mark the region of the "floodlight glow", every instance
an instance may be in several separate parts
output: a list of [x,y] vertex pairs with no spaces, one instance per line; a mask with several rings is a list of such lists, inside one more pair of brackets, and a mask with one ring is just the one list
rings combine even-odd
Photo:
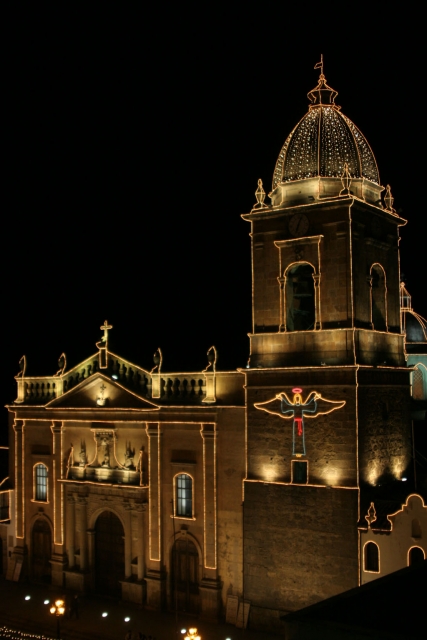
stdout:
[[109,615],[108,614],[107,612],[103,612],[102,615],[103,618],[105,618]]
[[31,599],[31,597],[32,596],[28,595],[26,596],[25,597],[26,602],[27,601]]
[[44,601],[45,606],[46,605],[50,603],[51,602],[47,599],[45,600]]
[[401,480],[402,481],[407,481],[407,478],[406,477],[402,477]]
[[124,618],[125,623],[126,622],[129,622],[130,620],[130,616],[129,618],[128,616]]
[[118,378],[119,377],[115,374],[114,373],[111,377],[113,378],[111,379],[117,380]]

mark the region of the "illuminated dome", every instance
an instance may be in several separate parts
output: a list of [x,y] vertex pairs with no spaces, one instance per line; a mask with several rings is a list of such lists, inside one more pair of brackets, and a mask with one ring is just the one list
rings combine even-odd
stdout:
[[412,308],[412,304],[411,297],[406,288],[404,283],[401,283],[400,296],[402,316],[402,321],[403,329],[406,335],[406,342],[408,347],[408,343],[423,343],[427,344],[427,320],[415,312]]
[[344,170],[344,162],[348,164],[350,176],[356,178],[363,177],[379,185],[379,173],[374,155],[364,136],[351,120],[340,112],[340,107],[335,104],[335,97],[339,94],[326,84],[326,78],[321,74],[317,87],[308,93],[311,104],[308,112],[295,127],[286,140],[278,157],[273,178],[273,188],[280,182],[320,176],[325,177],[341,177]]
[[[310,104],[308,113],[303,117],[288,136],[280,152],[274,171],[271,197],[274,206],[286,202],[286,193],[283,188],[289,183],[309,179],[335,180],[336,188],[326,187],[326,193],[318,193],[317,196],[338,195],[341,188],[341,178],[346,170],[354,185],[354,194],[376,204],[380,204],[380,194],[382,190],[377,164],[373,153],[365,137],[349,118],[342,114],[339,106],[335,104],[337,92],[327,85],[325,77],[322,72],[316,88],[308,93]],[[367,181],[369,185],[363,186]]]

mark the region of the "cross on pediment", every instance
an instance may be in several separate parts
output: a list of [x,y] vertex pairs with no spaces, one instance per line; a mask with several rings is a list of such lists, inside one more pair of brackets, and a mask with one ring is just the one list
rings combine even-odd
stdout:
[[107,320],[105,320],[103,325],[101,325],[100,329],[104,331],[104,334],[101,339],[102,341],[103,342],[108,343],[108,331],[112,329],[114,327],[111,325],[109,325]]

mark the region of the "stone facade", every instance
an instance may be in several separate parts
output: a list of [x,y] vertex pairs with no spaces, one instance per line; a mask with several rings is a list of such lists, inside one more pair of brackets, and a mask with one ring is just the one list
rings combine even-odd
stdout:
[[[67,372],[63,355],[56,376],[29,378],[22,360],[16,401],[10,406],[10,475],[14,485],[13,563],[22,565],[22,575],[75,589],[105,592],[158,609],[177,609],[216,619],[224,614],[228,595],[251,603],[250,623],[256,627],[281,629],[280,616],[356,586],[366,578],[362,572],[363,543],[375,539],[373,512],[377,489],[383,487],[395,502],[384,504],[383,519],[395,512],[403,481],[410,476],[412,449],[411,409],[411,373],[407,368],[399,275],[399,227],[407,222],[396,214],[389,189],[384,200],[374,157],[361,133],[340,112],[322,74],[318,87],[309,94],[312,106],[298,127],[298,146],[286,141],[277,164],[269,207],[260,183],[255,207],[242,217],[251,224],[253,319],[248,367],[241,371],[216,372],[216,350],[211,347],[205,371],[163,373],[161,350],[155,353],[153,370],[135,365],[108,350],[108,322],[101,327],[104,334],[93,356]],[[319,124],[312,137],[304,137],[315,119]],[[394,541],[395,533],[389,527],[386,534]]]

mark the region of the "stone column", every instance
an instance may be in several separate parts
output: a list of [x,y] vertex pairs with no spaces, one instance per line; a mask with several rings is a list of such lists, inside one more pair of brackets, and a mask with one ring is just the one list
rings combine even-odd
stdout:
[[217,516],[216,493],[216,436],[215,425],[209,424],[202,425],[201,433],[203,440],[203,484],[204,506],[204,566],[208,569],[217,569]]
[[147,423],[149,467],[149,557],[150,561],[161,562],[161,435],[159,423]]
[[130,578],[132,574],[131,561],[132,563],[132,505],[129,503],[125,503],[124,507],[126,515],[124,533],[125,573],[125,579]]
[[153,609],[162,610],[165,600],[165,592],[166,582],[161,562],[161,527],[162,523],[161,518],[161,435],[159,423],[147,423],[148,447],[148,472],[149,476],[148,503],[148,549],[149,547],[148,559],[149,567],[145,578],[147,585],[147,607]]
[[75,498],[73,494],[68,494],[67,499],[67,516],[66,539],[66,546],[68,557],[68,566],[70,569],[74,567],[75,563]]
[[15,458],[15,534],[17,539],[25,539],[25,512],[24,508],[25,492],[24,488],[25,476],[25,456],[23,455],[24,441],[24,421],[20,420],[16,420],[14,424],[15,438],[15,450],[14,452]]
[[90,578],[89,583],[91,588],[95,587],[95,529],[90,529],[86,531],[86,536],[88,544],[88,567],[90,571]]
[[80,551],[80,571],[87,571],[87,497],[79,497],[78,500],[79,507],[79,511]]
[[216,492],[217,488],[216,471],[216,428],[214,424],[202,424],[201,435],[203,439],[203,485],[204,507],[204,576],[199,585],[201,600],[201,617],[207,619],[218,619],[221,605],[221,585],[218,579],[217,570],[217,507]]
[[320,331],[321,327],[321,315],[320,284],[320,275],[313,275],[314,284],[315,306],[315,329]]
[[52,491],[53,505],[54,545],[62,548],[54,550],[57,554],[63,552],[63,502],[63,485],[58,482],[62,477],[62,423],[57,422],[53,422],[51,429],[53,437],[52,450]]
[[137,557],[138,561],[138,565],[137,569],[138,573],[137,577],[139,582],[144,579],[145,571],[144,544],[144,517],[145,505],[139,504],[136,506],[137,522],[138,538]]
[[280,305],[280,316],[279,331],[282,332],[285,330],[285,287],[286,277],[278,277],[277,279],[279,283]]

